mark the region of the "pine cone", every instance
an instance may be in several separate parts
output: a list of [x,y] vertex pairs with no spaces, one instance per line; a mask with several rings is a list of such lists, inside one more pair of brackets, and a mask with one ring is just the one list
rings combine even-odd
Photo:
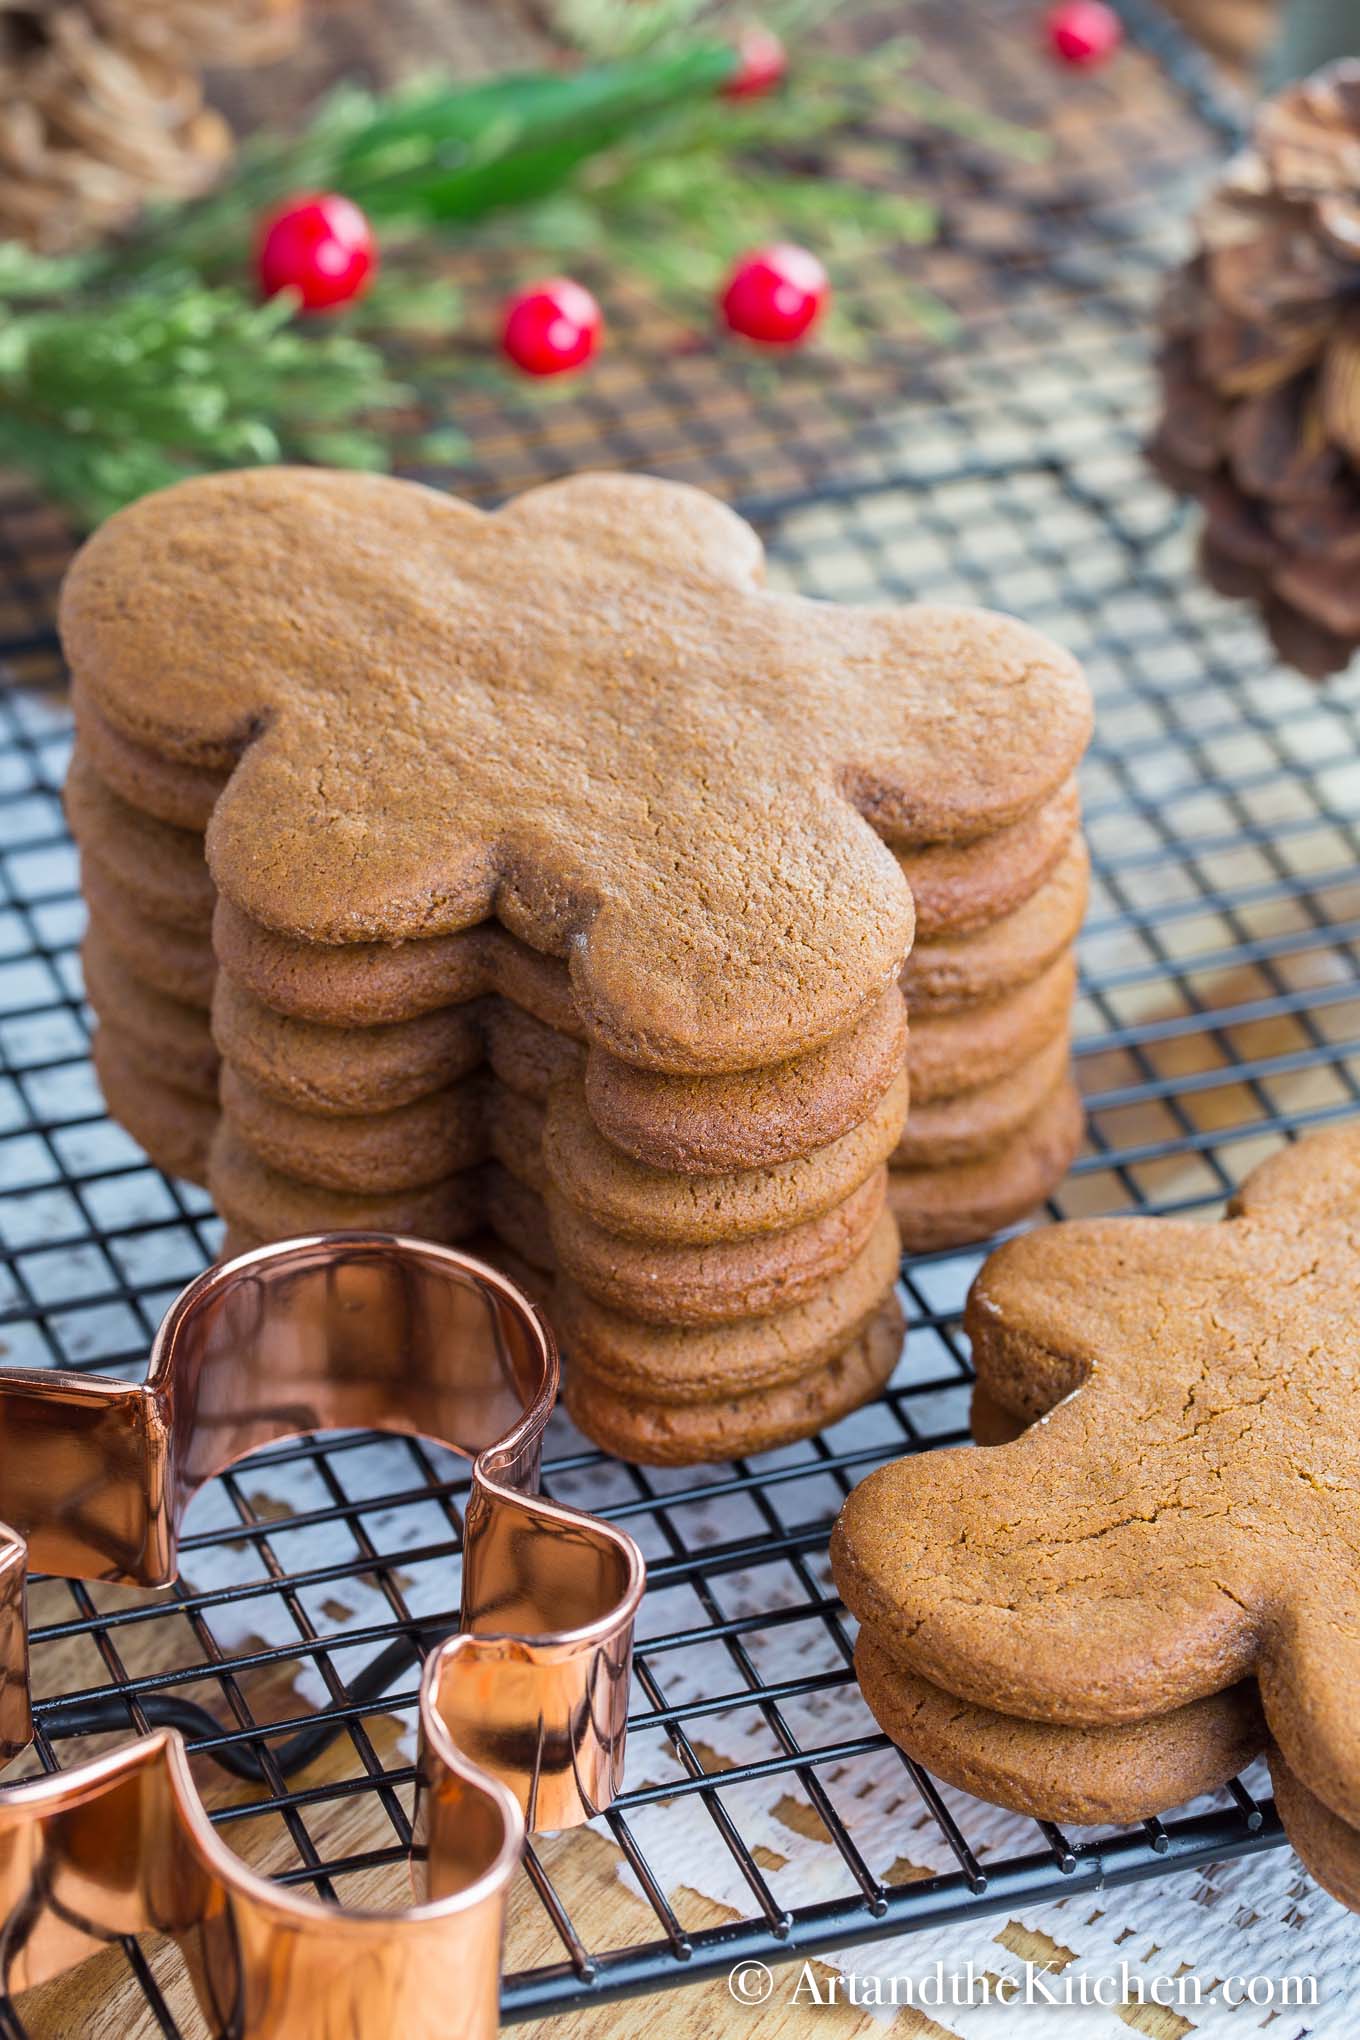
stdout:
[[87,0],[88,10],[104,34],[177,64],[200,69],[219,65],[239,68],[272,61],[289,53],[296,44],[301,0]]
[[1196,219],[1197,251],[1169,281],[1162,309],[1162,416],[1149,452],[1172,486],[1197,496],[1205,512],[1200,557],[1209,581],[1223,592],[1257,599],[1280,657],[1319,679],[1345,666],[1360,643],[1360,60],[1345,60],[1288,89],[1259,110],[1250,146],[1227,170]]
[[217,61],[251,62],[282,54],[294,29],[299,0],[46,0],[0,0],[0,239],[17,238],[46,253],[65,253],[125,224],[149,198],[189,198],[213,183],[231,152],[231,133],[219,115],[204,106],[198,67]]

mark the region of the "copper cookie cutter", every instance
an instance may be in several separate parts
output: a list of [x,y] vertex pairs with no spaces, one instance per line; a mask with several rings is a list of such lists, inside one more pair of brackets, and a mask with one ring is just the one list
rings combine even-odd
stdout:
[[429,1656],[421,1683],[417,1838],[423,1853],[418,1901],[399,1913],[338,1909],[255,1874],[218,1839],[193,1783],[180,1734],[166,1728],[72,1769],[0,1790],[0,1982],[13,1993],[63,1974],[118,1937],[153,1929],[177,1940],[212,2033],[244,2040],[475,2040],[495,2033],[506,1893],[529,1827],[558,1829],[585,1821],[612,1801],[621,1781],[633,1624],[645,1577],[641,1552],[628,1534],[537,1494],[541,1441],[559,1386],[552,1331],[509,1281],[472,1256],[411,1239],[351,1232],[266,1246],[205,1273],[176,1299],[157,1334],[145,1385],[0,1369],[0,1514],[10,1526],[0,1558],[0,1755],[12,1755],[30,1739],[23,1590],[26,1553],[38,1571],[154,1587],[174,1581],[178,1526],[196,1489],[244,1454],[304,1431],[358,1428],[429,1436],[473,1459],[463,1561],[461,1629]]

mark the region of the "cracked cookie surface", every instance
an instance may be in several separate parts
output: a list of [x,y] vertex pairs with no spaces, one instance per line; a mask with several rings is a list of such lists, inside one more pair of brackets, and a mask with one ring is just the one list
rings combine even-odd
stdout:
[[1009,1444],[911,1457],[875,1472],[846,1502],[832,1541],[834,1575],[846,1602],[902,1667],[980,1706],[1034,1721],[1093,1727],[1147,1720],[1255,1676],[1269,1730],[1299,1782],[1349,1827],[1360,1824],[1360,1413],[1354,1327],[1360,1300],[1360,1125],[1322,1132],[1269,1159],[1245,1181],[1223,1223],[1138,1219],[1064,1223],[1006,1244],[985,1263],[965,1315],[983,1393],[1031,1427]]

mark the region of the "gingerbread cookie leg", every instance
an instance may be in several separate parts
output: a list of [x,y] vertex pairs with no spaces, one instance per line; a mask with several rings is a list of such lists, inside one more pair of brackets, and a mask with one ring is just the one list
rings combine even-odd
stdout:
[[1291,1845],[1310,1874],[1340,1903],[1360,1913],[1360,1830],[1344,1821],[1298,1779],[1278,1748],[1270,1751],[1270,1771],[1279,1813]]
[[896,1298],[890,1295],[852,1343],[814,1373],[784,1384],[711,1398],[702,1404],[646,1402],[608,1386],[582,1369],[568,1375],[566,1406],[582,1431],[618,1455],[648,1465],[682,1465],[726,1459],[772,1449],[826,1428],[870,1399],[890,1378],[902,1353],[904,1320]]
[[1148,1720],[1101,1728],[1075,1728],[1026,1720],[964,1701],[900,1666],[867,1631],[855,1646],[855,1671],[862,1693],[877,1722],[904,1751],[944,1781],[1022,1814],[1049,1821],[1091,1824],[1144,1820],[1220,1787],[1261,1754],[1266,1738],[1259,1700],[1251,1680]]

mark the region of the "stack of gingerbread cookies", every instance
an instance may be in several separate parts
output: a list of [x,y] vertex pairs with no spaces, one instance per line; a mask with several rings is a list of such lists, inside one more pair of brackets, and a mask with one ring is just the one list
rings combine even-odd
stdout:
[[[62,628],[76,689],[79,739],[68,795],[89,897],[88,986],[100,1020],[95,1057],[111,1106],[157,1161],[208,1183],[235,1247],[295,1232],[361,1226],[454,1240],[484,1236],[547,1289],[570,1359],[569,1403],[583,1428],[605,1446],[647,1461],[724,1457],[809,1433],[868,1398],[893,1370],[902,1341],[886,1165],[901,1139],[908,1105],[901,975],[914,931],[911,893],[886,838],[935,842],[1006,828],[1060,796],[1090,720],[1086,690],[1072,661],[1019,624],[959,611],[845,612],[763,590],[759,541],[736,515],[695,491],[646,480],[592,475],[531,492],[492,517],[411,484],[299,471],[267,471],[185,483],[112,519],[80,555],[63,593]],[[960,728],[986,746],[989,774],[954,749]]]
[[1084,1117],[1070,1071],[1070,1023],[1076,980],[1074,946],[1085,909],[1089,874],[1075,782],[1071,776],[1046,798],[999,830],[958,840],[896,846],[916,903],[917,939],[902,980],[911,1017],[911,1117],[892,1164],[890,1200],[906,1251],[923,1252],[986,1238],[1037,1206],[1062,1179],[1080,1144]]

